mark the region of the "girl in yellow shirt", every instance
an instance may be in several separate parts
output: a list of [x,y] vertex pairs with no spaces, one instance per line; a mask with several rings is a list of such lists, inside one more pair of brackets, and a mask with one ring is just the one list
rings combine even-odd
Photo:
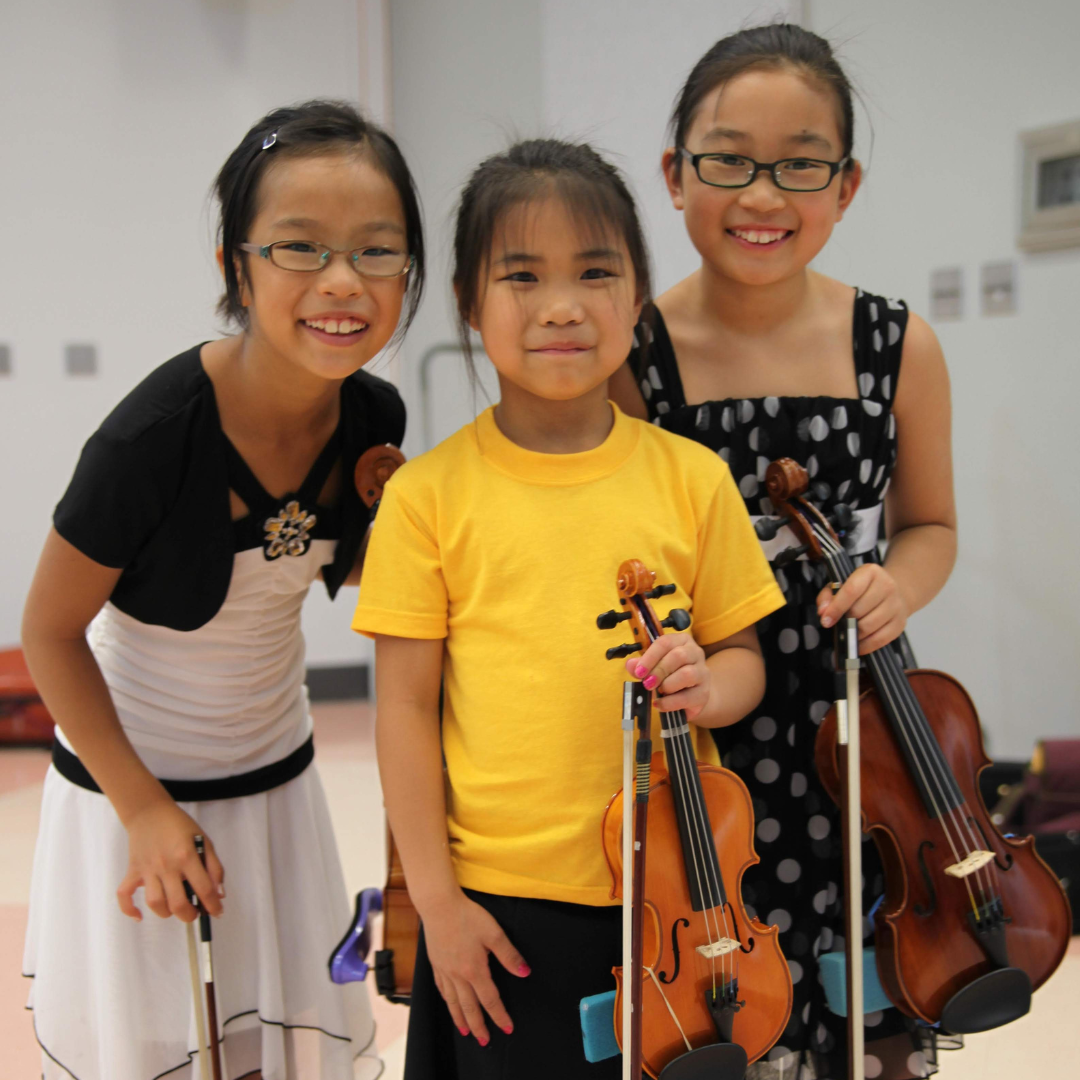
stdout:
[[620,918],[600,844],[601,814],[621,782],[620,687],[627,673],[605,662],[594,616],[612,603],[616,568],[626,558],[639,558],[677,587],[671,603],[692,611],[691,632],[668,635],[626,665],[630,673],[663,693],[658,709],[684,709],[697,728],[699,757],[717,760],[707,729],[736,722],[758,703],[765,678],[754,623],[783,603],[725,463],[709,449],[622,414],[607,398],[607,378],[624,363],[650,283],[647,255],[634,204],[618,172],[587,146],[532,139],[482,162],[464,190],[457,218],[454,281],[464,347],[475,329],[498,373],[502,400],[440,446],[401,468],[387,487],[369,546],[354,627],[377,642],[377,746],[387,809],[423,928],[414,980],[406,1063],[406,1080],[618,1076],[618,1059],[589,1066],[582,1051],[578,1001],[612,986],[611,968],[621,962]]

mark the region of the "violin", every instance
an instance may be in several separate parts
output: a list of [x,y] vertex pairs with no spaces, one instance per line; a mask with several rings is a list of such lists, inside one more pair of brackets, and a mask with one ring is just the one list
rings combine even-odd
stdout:
[[[877,972],[887,996],[905,1015],[959,1034],[987,1031],[1028,1013],[1032,991],[1042,985],[1059,966],[1068,945],[1072,916],[1062,884],[1035,851],[1033,837],[1003,836],[995,826],[980,795],[977,776],[988,765],[975,706],[961,684],[947,674],[926,670],[904,671],[898,652],[890,644],[864,657],[871,681],[859,697],[861,824],[876,843],[885,870],[885,898],[874,920]],[[851,521],[850,509],[838,506],[831,521],[804,497],[808,475],[793,459],[779,459],[766,468],[766,488],[779,517],[758,522],[758,536],[770,540],[782,524],[791,527],[800,545],[780,554],[785,563],[802,554],[826,564],[832,581],[841,585],[856,569],[841,540]],[[815,763],[825,791],[838,802],[840,785],[835,708],[824,717],[816,737]],[[847,950],[858,949],[861,939],[847,942]]]
[[[329,964],[331,978],[336,984],[364,980],[368,970],[367,957],[370,946],[370,921],[375,912],[382,911],[382,948],[373,955],[377,991],[391,1001],[406,1004],[410,1003],[420,924],[419,917],[408,893],[402,862],[390,828],[387,823],[387,876],[384,890],[366,889],[357,895],[354,917],[348,931],[331,955]],[[406,459],[397,447],[387,444],[369,448],[358,459],[354,473],[355,488],[374,519],[387,481]]]
[[[613,969],[617,984],[615,1010],[616,1037],[626,1053],[622,1017],[622,995],[632,993],[641,1030],[641,1063],[648,1076],[679,1080],[702,1076],[736,1080],[775,1043],[788,1023],[792,1002],[792,980],[778,943],[778,930],[748,916],[741,899],[741,879],[747,868],[759,862],[753,847],[754,818],[749,793],[741,781],[727,769],[696,761],[690,726],[682,710],[659,713],[664,750],[655,754],[648,765],[638,759],[638,777],[645,780],[649,805],[646,832],[633,838],[645,864],[643,880],[634,884],[641,903],[637,974],[629,988],[623,968]],[[600,630],[629,620],[636,641],[607,650],[609,660],[649,647],[668,627],[684,631],[690,624],[686,611],[675,610],[661,623],[648,600],[674,592],[675,585],[655,586],[655,574],[635,559],[618,567],[617,587],[621,608],[597,617]],[[612,878],[612,898],[623,897],[622,840],[624,800],[635,795],[626,789],[614,795],[603,816],[602,844]]]

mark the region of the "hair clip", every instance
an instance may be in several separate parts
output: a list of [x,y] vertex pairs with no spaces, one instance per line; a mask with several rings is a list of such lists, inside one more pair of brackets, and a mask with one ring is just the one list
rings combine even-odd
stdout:
[[265,150],[269,149],[277,143],[278,133],[276,130],[265,138],[262,144],[262,149]]

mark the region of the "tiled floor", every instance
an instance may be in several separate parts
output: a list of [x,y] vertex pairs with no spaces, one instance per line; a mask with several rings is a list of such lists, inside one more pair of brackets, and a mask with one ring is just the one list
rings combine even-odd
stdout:
[[[48,761],[45,751],[0,750],[0,1080],[33,1080],[39,1076],[39,1054],[33,1034],[31,1014],[24,1009],[28,985],[21,975],[21,956],[30,873],[42,781]],[[373,709],[366,704],[322,704],[315,709],[317,764],[328,796],[350,892],[382,883],[385,873],[384,831],[370,824],[381,819],[381,805],[373,743]],[[945,1056],[939,1080],[1030,1080],[1078,1075],[1080,1052],[1080,939],[1074,939],[1068,956],[1056,976],[1037,994],[1032,1015],[997,1031],[969,1038],[965,1051]],[[379,1027],[378,1045],[387,1065],[383,1080],[400,1080],[407,1010],[373,995],[373,1006]]]

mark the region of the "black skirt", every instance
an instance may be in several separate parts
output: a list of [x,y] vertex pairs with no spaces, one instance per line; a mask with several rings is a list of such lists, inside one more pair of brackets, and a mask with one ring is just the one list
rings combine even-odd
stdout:
[[621,907],[594,907],[554,901],[499,896],[466,890],[466,894],[495,918],[532,970],[524,979],[506,972],[496,959],[490,958],[493,979],[515,1029],[507,1036],[485,1015],[491,1042],[482,1048],[473,1035],[460,1035],[436,986],[421,929],[413,986],[406,1054],[404,1080],[617,1080],[621,1075],[620,1055],[595,1064],[588,1063],[584,1054],[579,1008],[580,999],[615,988],[612,968],[621,965]]

